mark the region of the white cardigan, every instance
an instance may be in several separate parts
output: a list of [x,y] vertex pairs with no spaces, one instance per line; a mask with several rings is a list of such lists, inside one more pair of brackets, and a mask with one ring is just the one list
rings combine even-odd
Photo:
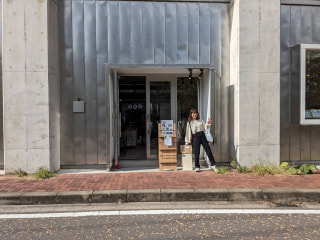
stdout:
[[[198,132],[205,131],[205,129],[210,129],[211,125],[212,124],[206,123],[202,120],[201,119],[197,120],[192,120],[192,121],[187,123],[185,139],[185,143],[191,144],[191,137],[193,133],[194,134],[196,134]],[[191,123],[191,127],[190,129],[190,125]],[[192,134],[191,135],[191,130],[192,132]]]

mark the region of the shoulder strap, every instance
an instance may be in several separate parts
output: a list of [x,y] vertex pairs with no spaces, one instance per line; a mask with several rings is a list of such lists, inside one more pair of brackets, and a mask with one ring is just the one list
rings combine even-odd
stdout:
[[189,125],[191,133],[191,136],[193,134],[192,131],[191,125],[191,121],[189,121]]

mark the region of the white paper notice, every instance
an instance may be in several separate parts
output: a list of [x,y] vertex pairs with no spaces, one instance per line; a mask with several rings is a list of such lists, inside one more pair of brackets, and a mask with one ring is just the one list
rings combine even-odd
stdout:
[[173,134],[173,120],[161,120],[161,130],[163,135],[168,135],[172,136]]
[[164,145],[167,146],[172,146],[172,138],[173,137],[166,135],[164,139]]

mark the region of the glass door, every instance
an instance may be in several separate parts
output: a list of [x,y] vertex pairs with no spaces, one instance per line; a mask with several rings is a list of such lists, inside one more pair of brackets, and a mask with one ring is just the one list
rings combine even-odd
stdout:
[[147,92],[146,96],[147,100],[146,109],[147,121],[146,125],[147,129],[147,158],[158,160],[158,124],[162,120],[172,120],[176,123],[176,81],[174,78],[164,77],[149,77],[147,79],[146,86]]

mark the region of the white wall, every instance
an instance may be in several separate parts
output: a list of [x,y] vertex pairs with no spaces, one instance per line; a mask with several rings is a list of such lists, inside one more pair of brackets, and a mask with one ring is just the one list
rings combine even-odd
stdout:
[[231,51],[230,55],[231,61],[231,83],[234,87],[234,142],[235,156],[241,165],[248,166],[257,162],[265,164],[279,164],[280,160],[280,0],[234,0],[231,4]]

